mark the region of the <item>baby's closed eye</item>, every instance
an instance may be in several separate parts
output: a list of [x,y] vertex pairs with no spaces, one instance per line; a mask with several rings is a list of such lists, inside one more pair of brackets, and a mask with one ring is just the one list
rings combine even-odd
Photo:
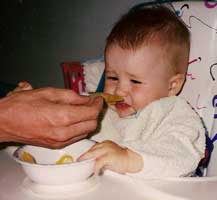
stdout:
[[107,76],[106,79],[115,81],[119,79],[118,78],[114,76]]
[[134,79],[131,79],[131,82],[135,84],[142,84],[142,82]]

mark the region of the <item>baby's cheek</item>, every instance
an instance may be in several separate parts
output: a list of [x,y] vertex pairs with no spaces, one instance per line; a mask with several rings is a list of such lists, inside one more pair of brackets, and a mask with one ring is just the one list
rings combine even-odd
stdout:
[[112,84],[110,84],[106,83],[108,84],[105,83],[104,91],[102,92],[110,94],[114,94],[115,88],[116,87]]
[[131,94],[132,99],[134,108],[137,110],[144,108],[147,104],[147,98],[146,98],[148,94],[145,93],[140,90],[136,90],[136,88]]

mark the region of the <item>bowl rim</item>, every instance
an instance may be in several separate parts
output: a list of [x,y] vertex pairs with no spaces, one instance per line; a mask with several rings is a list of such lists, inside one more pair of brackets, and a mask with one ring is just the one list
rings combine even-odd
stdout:
[[35,167],[50,167],[54,168],[69,167],[73,165],[74,166],[79,165],[83,165],[89,162],[93,162],[96,158],[86,159],[87,160],[78,161],[70,163],[57,164],[53,163],[55,164],[49,164],[35,163],[31,163],[23,161],[19,159],[19,152],[26,146],[32,146],[30,145],[24,145],[19,147],[14,151],[14,152],[12,156],[14,160],[23,165]]

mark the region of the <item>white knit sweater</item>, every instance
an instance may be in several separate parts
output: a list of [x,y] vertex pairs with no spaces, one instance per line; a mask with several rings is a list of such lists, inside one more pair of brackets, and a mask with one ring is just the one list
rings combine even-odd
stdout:
[[180,97],[173,96],[160,99],[151,103],[142,110],[136,118],[119,118],[117,114],[109,108],[102,122],[100,131],[91,138],[97,141],[111,140],[138,153],[143,157],[144,167],[140,172],[129,175],[141,178],[177,177],[183,176],[187,176],[194,172],[199,162],[204,155],[205,147],[205,130],[199,117],[196,113],[186,101]]

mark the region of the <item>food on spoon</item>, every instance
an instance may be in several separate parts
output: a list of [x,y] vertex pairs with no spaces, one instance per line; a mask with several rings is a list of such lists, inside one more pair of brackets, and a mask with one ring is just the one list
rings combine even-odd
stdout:
[[117,95],[113,95],[105,93],[95,92],[97,93],[91,93],[91,96],[95,97],[99,96],[103,97],[106,102],[106,103],[111,104],[115,104],[117,102],[123,101],[123,98],[122,97]]
[[29,153],[24,151],[24,153],[23,151],[20,157],[21,160],[25,162],[32,163],[36,164],[36,161],[34,157]]
[[56,164],[68,164],[73,162],[73,157],[70,155],[66,154],[62,156],[61,157],[60,159],[56,161]]

